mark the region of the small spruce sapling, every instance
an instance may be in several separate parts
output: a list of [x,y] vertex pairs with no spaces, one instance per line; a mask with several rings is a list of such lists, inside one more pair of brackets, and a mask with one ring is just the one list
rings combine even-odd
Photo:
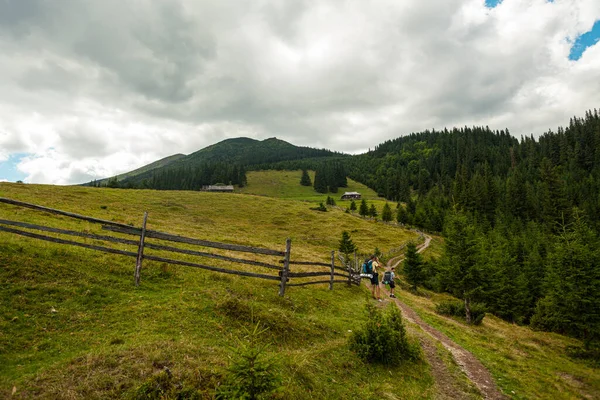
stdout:
[[343,231],[341,240],[340,240],[338,249],[344,256],[345,262],[349,264],[350,256],[353,252],[357,250],[357,246],[355,245],[350,237],[350,235],[347,231]]
[[372,203],[369,209],[369,215],[372,217],[376,218],[378,215],[375,205]]
[[248,332],[243,341],[238,342],[238,347],[233,349],[234,355],[231,360],[231,363],[227,370],[227,374],[223,383],[217,389],[215,399],[252,399],[271,398],[268,396],[274,394],[281,386],[282,378],[281,380],[280,368],[274,357],[270,357],[266,354],[267,346],[260,337],[267,329],[260,329],[259,324],[257,324],[252,331],[246,331]]
[[387,201],[383,208],[382,215],[382,219],[384,222],[388,222],[392,221],[393,218],[392,211]]

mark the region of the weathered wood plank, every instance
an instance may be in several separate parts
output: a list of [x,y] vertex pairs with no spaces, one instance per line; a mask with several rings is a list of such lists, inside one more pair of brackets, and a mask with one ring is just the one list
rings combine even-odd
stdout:
[[[318,262],[308,261],[290,261],[290,264],[295,265],[300,265],[315,266],[319,266],[330,267],[331,265],[327,263]],[[284,261],[285,260],[280,260],[280,263],[283,263]]]
[[334,279],[335,271],[335,252],[333,249],[331,252],[331,264],[330,279],[330,283],[329,290],[333,290]]
[[91,222],[99,223],[116,227],[121,227],[126,228],[131,226],[125,224],[81,215],[64,211],[41,206],[19,201],[0,197],[0,202],[3,203],[39,210],[54,214],[67,216],[68,217],[79,219]]
[[[312,277],[325,276],[329,276],[332,274],[329,272],[324,271],[322,272],[289,272],[287,276],[291,278],[293,277],[297,278],[302,277]],[[334,275],[340,277],[348,278],[348,275],[335,272],[334,271]]]
[[[311,267],[311,266],[318,267],[325,267],[330,268],[332,264],[318,262],[306,261],[290,261],[290,265],[301,265]],[[343,267],[341,267],[335,266],[335,270],[342,271],[347,271],[347,269]],[[279,263],[282,264],[284,263],[284,260],[280,260]]]
[[[321,281],[312,281],[300,283],[288,283],[287,286],[296,286],[294,287],[300,286],[304,286],[316,284],[328,284],[332,281],[328,280],[323,280]],[[334,280],[333,283],[347,283],[347,281],[345,280]]]
[[[157,231],[147,230],[146,233],[146,237],[161,240],[190,244],[199,246],[216,248],[234,251],[245,252],[260,254],[280,256],[284,256],[286,253],[276,250],[238,245],[228,244],[197,239],[189,238]],[[102,226],[102,229],[127,234],[139,236],[141,232],[140,228],[126,227]]]
[[141,275],[140,277],[141,272],[143,256],[146,228],[148,213],[145,211],[144,215],[139,244],[135,271],[134,275],[135,285],[139,287]]
[[56,238],[46,236],[33,233],[5,227],[0,225],[0,231],[12,233],[19,235],[61,244],[73,245],[99,251],[128,256],[137,257],[137,253],[109,248],[77,242]]
[[285,293],[286,284],[288,280],[289,272],[290,268],[291,246],[291,239],[287,237],[286,242],[286,247],[284,259],[284,265],[283,269],[280,273],[281,277],[280,278],[280,285],[279,296],[283,297]]
[[[15,226],[43,231],[74,236],[83,237],[92,239],[136,246],[140,245],[138,241],[127,239],[118,238],[110,236],[93,234],[42,226],[26,223],[0,219],[0,224]],[[282,267],[277,266],[262,262],[238,258],[224,256],[210,253],[202,252],[155,244],[145,241],[144,247],[162,251],[167,251],[210,258],[239,263],[263,267],[276,270],[282,270]]]
[[192,250],[182,249],[170,246],[159,245],[147,242],[145,242],[145,247],[157,250],[167,251],[203,257],[222,260],[232,262],[263,267],[280,271],[282,267],[277,266],[262,262],[238,258],[230,257],[209,253]]
[[242,271],[229,270],[221,268],[215,267],[199,264],[183,261],[170,259],[149,255],[145,255],[144,258],[148,260],[163,262],[179,265],[186,266],[218,272],[223,273],[244,276],[259,278],[278,281],[280,280],[279,276],[275,276],[263,274],[260,274]]
[[0,224],[14,226],[42,231],[68,235],[88,238],[98,240],[124,244],[131,245],[137,245],[140,243],[134,240],[124,239],[103,235],[99,235],[81,232],[48,227],[32,224],[14,221],[0,219]]

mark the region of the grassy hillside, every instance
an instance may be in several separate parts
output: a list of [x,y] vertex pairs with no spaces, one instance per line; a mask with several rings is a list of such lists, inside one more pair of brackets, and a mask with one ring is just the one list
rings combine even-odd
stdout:
[[[151,381],[166,365],[173,373],[173,379],[184,388],[197,388],[204,398],[211,398],[215,386],[222,381],[236,344],[257,321],[269,329],[262,338],[269,343],[269,354],[277,355],[284,378],[280,398],[292,399],[371,398],[437,398],[430,367],[424,362],[388,368],[366,365],[347,349],[347,335],[364,321],[364,305],[368,296],[366,288],[338,286],[330,292],[325,285],[288,289],[284,298],[277,296],[277,283],[145,261],[140,288],[133,285],[134,259],[28,239],[0,232],[0,398],[28,398],[133,398],[137,388]],[[348,230],[361,250],[368,252],[378,246],[384,252],[416,237],[412,232],[362,219],[337,209],[324,213],[308,210],[313,204],[289,199],[313,199],[298,192],[289,197],[300,177],[299,172],[252,172],[256,195],[244,194],[105,189],[0,183],[0,196],[138,226],[144,210],[149,212],[148,228],[204,239],[284,250],[285,237],[292,237],[292,259],[327,261],[343,230]],[[531,331],[488,316],[480,327],[467,326],[462,322],[434,314],[434,304],[447,296],[425,292],[423,297],[398,289],[396,294],[419,313],[423,319],[475,354],[489,369],[504,392],[514,398],[598,398],[600,391],[600,372],[587,363],[567,356],[567,349],[579,342],[559,335]],[[93,224],[0,204],[0,219],[11,219],[82,231],[104,233]],[[288,192],[267,191],[268,177],[290,187]],[[430,252],[438,255],[443,244],[436,238]],[[225,263],[204,260],[212,265],[230,267]]]
[[[329,292],[326,285],[288,289],[285,299],[278,296],[276,283],[177,267],[145,261],[141,285],[137,290],[133,284],[134,259],[17,237],[0,232],[0,397],[8,397],[15,387],[15,398],[131,398],[135,390],[166,366],[172,371],[175,380],[185,386],[197,388],[208,399],[222,378],[233,352],[232,346],[258,321],[268,328],[264,340],[270,343],[269,352],[278,355],[284,378],[281,398],[377,398],[386,393],[402,393],[402,398],[433,398],[433,383],[426,364],[418,363],[391,369],[366,365],[347,350],[347,336],[364,320],[365,288],[339,286]],[[143,211],[149,211],[148,228],[213,240],[283,249],[286,236],[293,238],[292,258],[326,261],[344,229],[351,231],[353,239],[361,249],[390,248],[409,239],[414,235],[396,228],[377,225],[337,211],[322,213],[308,210],[310,204],[254,196],[190,192],[159,192],[31,185],[0,184],[0,196],[12,198],[109,220],[140,225]],[[77,230],[98,231],[92,224],[0,204],[0,218],[11,219]],[[371,375],[380,377],[370,382],[363,377]]]
[[[338,204],[345,206],[351,203],[348,201],[341,201],[340,198],[343,193],[354,191],[361,193],[363,197],[368,200],[373,200],[378,199],[377,193],[365,186],[348,178],[348,188],[339,188],[337,193],[322,194],[315,191],[312,186],[304,186],[300,185],[300,181],[302,174],[302,170],[290,171],[264,170],[266,171],[249,171],[247,174],[248,185],[238,190],[242,193],[286,199],[324,202],[328,195],[334,198]],[[308,171],[312,181],[314,182],[314,171]]]

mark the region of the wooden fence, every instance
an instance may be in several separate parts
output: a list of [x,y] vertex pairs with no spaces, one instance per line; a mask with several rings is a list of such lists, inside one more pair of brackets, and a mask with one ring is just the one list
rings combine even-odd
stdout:
[[[339,267],[335,265],[335,251],[331,251],[331,263],[312,261],[299,261],[291,260],[291,239],[286,239],[285,250],[278,250],[215,242],[176,235],[147,229],[148,212],[144,213],[142,224],[140,228],[124,224],[81,215],[5,198],[0,198],[1,203],[32,209],[43,212],[99,224],[103,230],[136,237],[135,240],[86,232],[81,232],[15,221],[0,219],[0,231],[60,244],[77,246],[93,250],[137,258],[133,279],[137,287],[140,283],[143,260],[147,260],[207,270],[222,273],[271,280],[279,282],[279,295],[284,297],[286,286],[302,286],[327,283],[332,291],[334,283],[360,284],[360,278],[351,268]],[[270,274],[222,268],[193,262],[144,254],[145,248],[154,250],[212,259],[238,264],[248,265],[277,271],[277,274]],[[96,240],[138,247],[136,252],[119,249],[34,233],[32,230]],[[225,250],[229,252],[257,254],[266,257],[284,257],[278,262],[271,263],[226,255],[200,251],[192,246]],[[148,239],[185,244],[193,249],[182,248],[151,242]],[[313,267],[321,270],[313,272],[290,271],[290,265],[301,265],[304,269]],[[302,278],[325,277],[330,278],[326,280],[311,280],[296,282]],[[324,266],[329,271],[323,271]],[[339,276],[344,279],[334,279]],[[22,228],[30,230],[25,232]]]

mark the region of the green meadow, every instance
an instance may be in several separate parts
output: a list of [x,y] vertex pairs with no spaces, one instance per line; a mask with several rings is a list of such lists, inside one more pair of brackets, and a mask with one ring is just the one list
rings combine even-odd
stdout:
[[[137,388],[167,365],[180,385],[196,389],[205,398],[211,398],[235,351],[232,347],[256,322],[267,328],[264,338],[269,344],[268,352],[278,357],[284,379],[281,398],[376,398],[382,393],[402,393],[403,398],[433,398],[433,381],[424,362],[409,364],[392,369],[363,364],[347,347],[347,337],[365,318],[366,288],[338,284],[330,292],[327,285],[288,288],[284,298],[278,296],[278,282],[247,278],[145,261],[140,287],[136,288],[132,278],[136,259],[0,233],[1,330],[0,343],[0,397],[8,397],[15,387],[15,398],[132,398]],[[328,262],[343,230],[349,230],[355,242],[363,252],[394,247],[415,237],[414,233],[364,220],[335,209],[325,213],[310,210],[311,204],[242,194],[107,189],[8,184],[0,184],[0,196],[112,221],[141,226],[143,211],[149,212],[148,228],[202,239],[284,250],[286,237],[292,238],[292,260]],[[0,218],[106,235],[94,224],[0,203]],[[225,267],[229,266],[209,259],[202,262]],[[382,377],[371,381],[364,378],[371,375]],[[137,251],[124,245],[123,250]]]
[[[281,371],[282,386],[275,399],[425,399],[440,398],[430,367],[424,360],[392,368],[364,363],[347,346],[348,336],[366,320],[365,305],[370,300],[367,288],[337,284],[331,292],[326,284],[287,288],[285,297],[278,297],[278,282],[217,273],[144,260],[139,288],[133,284],[134,258],[41,241],[0,232],[0,398],[84,399],[133,398],[167,366],[180,390],[191,390],[201,398],[212,399],[247,331],[258,324],[266,329],[261,338],[267,345],[267,354],[274,357]],[[361,252],[370,254],[376,247],[385,252],[418,237],[417,233],[343,212],[347,205],[338,199],[344,191],[359,191],[381,209],[385,201],[377,199],[375,193],[353,182],[337,194],[337,206],[324,213],[309,209],[327,197],[299,185],[300,172],[269,171],[248,173],[248,185],[240,194],[112,189],[0,183],[0,196],[139,227],[147,210],[149,229],[206,240],[284,250],[286,237],[292,239],[291,260],[328,262],[345,229]],[[513,398],[598,398],[600,373],[587,363],[567,357],[567,348],[578,343],[562,336],[531,331],[488,316],[478,328],[433,313],[434,303],[446,296],[425,292],[418,295],[399,289],[399,297],[417,311],[422,318],[472,352],[489,368],[503,392]],[[96,224],[0,203],[0,218],[106,235]],[[261,267],[242,266],[211,259],[195,259],[198,263],[255,272],[274,273]],[[278,258],[205,249],[219,254],[278,263]],[[435,236],[427,258],[441,254],[443,242]],[[424,333],[408,324],[411,341]],[[459,370],[447,352],[439,348],[452,369]],[[77,239],[90,244],[109,245],[93,239]],[[112,245],[123,250],[136,251],[135,246]],[[148,249],[146,254],[169,255]],[[173,256],[183,260],[193,260],[188,256]],[[308,269],[292,265],[292,271]]]

